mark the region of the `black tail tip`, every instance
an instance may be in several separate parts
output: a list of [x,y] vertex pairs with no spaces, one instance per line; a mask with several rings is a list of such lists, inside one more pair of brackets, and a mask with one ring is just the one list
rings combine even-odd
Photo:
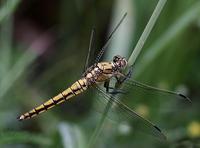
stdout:
[[24,119],[23,116],[18,116],[17,119],[18,121],[22,121]]
[[186,99],[191,103],[192,103],[192,100],[188,97],[180,93],[178,95],[183,98]]
[[154,128],[155,128],[160,132],[162,132],[160,128],[155,125],[154,124]]

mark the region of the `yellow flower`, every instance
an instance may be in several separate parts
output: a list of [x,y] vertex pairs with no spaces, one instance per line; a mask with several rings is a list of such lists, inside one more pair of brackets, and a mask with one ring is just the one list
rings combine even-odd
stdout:
[[200,122],[196,121],[194,121],[190,123],[187,129],[188,133],[189,136],[195,138],[196,137],[200,137]]

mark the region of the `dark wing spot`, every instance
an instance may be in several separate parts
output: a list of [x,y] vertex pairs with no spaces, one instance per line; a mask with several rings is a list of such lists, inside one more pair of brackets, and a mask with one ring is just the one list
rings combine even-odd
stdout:
[[178,93],[179,96],[183,98],[189,100],[187,101],[192,102],[191,99],[186,96],[182,94]]
[[177,94],[180,96],[184,98],[188,98],[186,96],[182,94]]
[[154,126],[158,131],[162,133],[161,129],[154,125]]

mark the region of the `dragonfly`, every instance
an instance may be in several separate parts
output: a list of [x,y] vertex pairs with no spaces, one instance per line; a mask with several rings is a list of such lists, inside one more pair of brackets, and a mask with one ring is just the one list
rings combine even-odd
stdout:
[[[17,119],[20,121],[32,118],[52,108],[57,105],[62,103],[78,95],[91,88],[93,88],[102,96],[102,100],[106,100],[107,102],[112,101],[113,105],[117,106],[120,112],[125,116],[132,118],[137,121],[138,124],[149,133],[149,131],[161,139],[165,139],[165,135],[163,133],[160,128],[151,122],[140,115],[135,111],[130,108],[116,97],[116,94],[121,94],[123,93],[121,89],[116,89],[110,86],[110,81],[112,78],[116,78],[116,83],[120,84],[124,83],[144,89],[152,91],[155,91],[173,95],[191,101],[188,97],[178,92],[171,91],[158,88],[150,86],[134,80],[131,80],[132,68],[134,66],[130,66],[127,73],[123,73],[124,69],[127,68],[127,64],[128,64],[127,60],[123,57],[119,55],[114,56],[112,61],[106,62],[99,62],[114,34],[121,24],[127,15],[127,13],[125,13],[108,37],[106,42],[100,50],[95,60],[93,65],[89,66],[89,59],[94,37],[95,32],[93,28],[90,36],[89,51],[86,60],[85,64],[84,71],[81,78],[75,82],[65,90],[55,96],[51,98],[47,101],[27,112],[21,115]],[[100,84],[104,84],[105,90],[100,87]]]

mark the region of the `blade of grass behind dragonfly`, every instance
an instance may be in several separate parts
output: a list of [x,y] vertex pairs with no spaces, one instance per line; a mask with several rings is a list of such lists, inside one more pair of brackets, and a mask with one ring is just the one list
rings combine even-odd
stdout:
[[133,51],[131,55],[128,60],[128,64],[129,66],[134,65],[134,64],[142,49],[146,41],[146,39],[147,39],[155,24],[164,6],[167,0],[159,0],[159,1],[151,17],[150,18],[150,19],[147,24],[142,34]]
[[[1,99],[6,93],[13,84],[23,72],[26,67],[34,60],[36,56],[32,54],[30,54],[30,50],[27,50],[27,52],[25,52],[11,70],[7,71],[5,76],[3,74],[3,79],[0,80],[0,102],[1,100]],[[0,23],[6,23],[9,15],[10,17],[12,13],[13,13],[20,2],[20,0],[16,0],[12,1],[5,1],[4,5],[1,6],[0,11]],[[8,57],[10,53],[8,52],[10,47],[10,41],[7,42],[9,43],[5,43],[4,40],[8,39],[11,40],[9,36],[5,39],[5,35],[3,39],[2,42],[4,42],[6,47],[8,47],[2,52],[1,50],[1,55],[4,55],[7,61],[4,62],[7,63],[8,63],[9,58]],[[8,27],[10,28],[12,28],[12,26]],[[9,30],[5,30],[6,32]],[[5,33],[3,34],[7,34],[9,33]],[[12,33],[10,32],[9,32],[10,34]],[[13,22],[8,22],[11,23]],[[9,26],[5,26],[7,27]],[[3,64],[2,62],[1,64]]]
[[142,64],[139,63],[137,67],[137,71],[134,73],[134,77],[137,79],[144,71],[159,55],[159,54],[165,52],[163,51],[168,49],[164,47],[168,45],[177,37],[177,36],[181,34],[181,32],[191,24],[194,20],[199,18],[200,12],[200,1],[197,1],[176,21],[171,25],[161,37],[154,43],[152,45],[143,56]]
[[[141,51],[143,46],[151,31],[163,8],[167,0],[159,0],[159,1],[152,15],[143,32],[139,40],[136,45],[136,46],[131,55],[128,61],[128,64],[129,66],[134,65],[135,62]],[[94,143],[95,143],[97,138],[100,134],[102,128],[105,120],[105,118],[109,110],[109,109],[112,105],[112,101],[111,99],[111,104],[109,100],[109,102],[106,107],[101,119],[96,128],[91,138],[90,139],[89,143],[89,147],[93,147]],[[119,85],[118,87],[120,87]]]
[[0,101],[7,92],[13,85],[18,79],[33,62],[41,53],[36,51],[35,49],[35,45],[37,45],[47,34],[50,30],[47,30],[38,37],[38,38],[34,40],[30,46],[21,56],[17,61],[7,73],[4,78],[0,81]]
[[92,148],[96,141],[96,140],[100,133],[102,129],[105,122],[105,120],[109,111],[112,106],[112,100],[110,99],[107,103],[105,107],[101,118],[99,122],[98,123],[98,124],[95,129],[95,130],[92,135],[89,141],[88,146],[90,148]]
[[13,85],[17,79],[21,76],[28,66],[36,59],[37,55],[30,52],[30,50],[27,50],[20,58],[17,62],[13,67],[13,68],[8,71],[6,76],[0,81],[0,101],[7,92]]
[[13,19],[12,15],[9,15],[8,17],[1,22],[0,31],[0,73],[1,77],[0,79],[1,79],[6,75],[8,70],[11,65],[10,63],[11,61],[11,55],[12,43],[13,23]]
[[12,38],[12,25],[13,23],[12,14],[15,10],[20,1],[21,0],[10,1],[4,0],[0,3],[2,3],[0,10],[0,73],[1,77],[0,79],[3,78],[6,73],[7,75],[7,71],[10,65],[11,53],[11,48],[12,42],[11,44]]
[[52,142],[49,137],[45,137],[44,135],[40,135],[26,132],[10,131],[1,131],[0,136],[0,145],[14,144],[18,143],[16,144],[22,144],[29,143],[33,144],[40,145],[43,147],[48,147],[52,145]]
[[17,7],[21,0],[5,0],[5,4],[1,6],[3,7],[0,8],[0,23],[9,15],[14,12],[16,7]]

